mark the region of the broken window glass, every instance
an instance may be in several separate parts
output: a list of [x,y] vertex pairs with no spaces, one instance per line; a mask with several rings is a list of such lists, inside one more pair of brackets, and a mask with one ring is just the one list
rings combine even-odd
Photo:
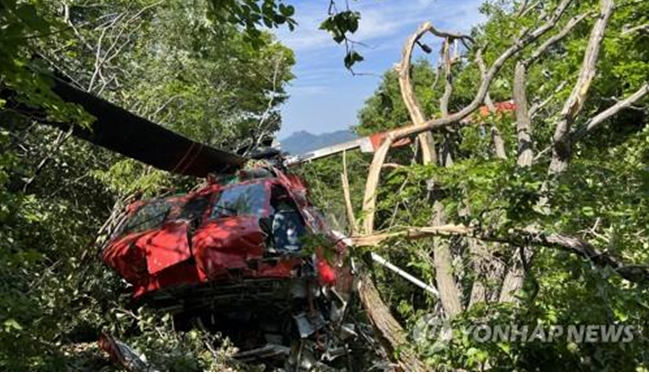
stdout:
[[209,204],[209,200],[207,196],[197,196],[191,198],[184,204],[173,210],[169,215],[169,220],[187,220],[192,221],[199,220],[202,216],[203,213]]
[[154,200],[140,207],[127,221],[123,226],[120,235],[130,234],[136,232],[141,232],[160,226],[165,221],[168,214],[173,206],[171,202],[164,200]]
[[242,216],[254,216],[261,217],[265,214],[266,196],[266,190],[263,184],[256,183],[254,184],[236,185],[232,187],[222,190],[213,207],[210,218],[215,219],[224,217],[237,215]]

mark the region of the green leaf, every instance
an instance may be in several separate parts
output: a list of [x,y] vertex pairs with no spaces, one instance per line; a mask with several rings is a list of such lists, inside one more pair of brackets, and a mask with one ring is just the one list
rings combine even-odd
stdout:
[[14,319],[9,319],[4,321],[5,330],[8,331],[15,330],[19,330],[17,331],[23,330],[22,326]]
[[291,5],[286,6],[285,4],[280,4],[279,6],[279,10],[282,15],[287,18],[293,16],[295,12],[295,8]]
[[345,67],[349,69],[357,62],[363,61],[364,59],[360,54],[353,50],[346,54],[344,61]]
[[16,15],[29,27],[33,29],[38,31],[43,32],[48,30],[49,26],[45,20],[37,14],[36,8],[31,4],[23,4],[15,10]]

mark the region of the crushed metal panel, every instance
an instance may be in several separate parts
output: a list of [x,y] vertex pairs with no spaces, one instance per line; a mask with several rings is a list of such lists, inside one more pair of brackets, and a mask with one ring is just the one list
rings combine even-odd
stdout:
[[320,329],[326,325],[325,321],[321,313],[317,312],[314,316],[310,317],[305,313],[301,313],[297,315],[293,316],[301,338],[306,338],[310,336]]
[[163,270],[179,263],[191,257],[191,254],[188,237],[188,223],[183,221],[178,221],[167,223],[150,237],[145,248],[146,252],[147,267],[150,274],[155,274]]

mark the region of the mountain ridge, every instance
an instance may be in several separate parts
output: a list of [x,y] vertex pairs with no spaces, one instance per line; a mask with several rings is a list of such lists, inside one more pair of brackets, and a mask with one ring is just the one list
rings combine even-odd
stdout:
[[359,138],[356,134],[349,130],[342,130],[316,135],[305,130],[301,130],[293,133],[280,141],[280,146],[282,150],[293,155],[299,155],[321,148],[348,141]]

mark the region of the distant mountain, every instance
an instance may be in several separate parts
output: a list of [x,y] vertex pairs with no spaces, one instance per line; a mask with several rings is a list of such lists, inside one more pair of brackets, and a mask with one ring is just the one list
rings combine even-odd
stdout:
[[280,141],[281,149],[293,155],[297,155],[332,145],[348,141],[358,138],[354,133],[348,130],[339,131],[317,135],[312,134],[306,131],[299,131],[292,134],[288,137]]

